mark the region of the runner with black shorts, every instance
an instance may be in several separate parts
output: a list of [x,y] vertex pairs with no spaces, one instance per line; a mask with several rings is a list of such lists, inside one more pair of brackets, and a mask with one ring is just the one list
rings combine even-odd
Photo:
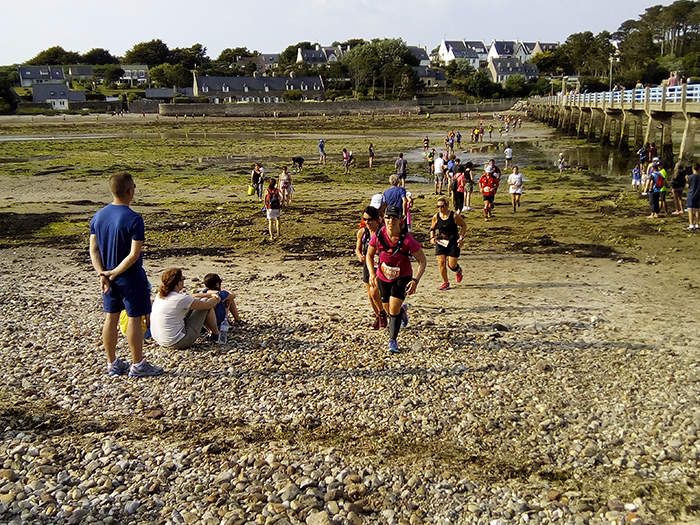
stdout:
[[[390,206],[386,209],[384,224],[370,240],[366,256],[366,266],[370,275],[370,286],[378,286],[380,292],[383,308],[389,315],[388,325],[389,333],[389,351],[396,354],[399,350],[397,340],[402,321],[402,308],[405,297],[415,293],[418,283],[426,268],[426,258],[421,246],[410,233],[405,232],[402,217],[402,209],[394,206]],[[410,258],[412,254],[418,262],[419,266],[417,273],[414,277]],[[379,255],[379,264],[377,269],[374,268],[374,256]]]
[[432,218],[430,233],[430,240],[435,246],[435,251],[439,269],[443,281],[438,290],[448,290],[450,286],[447,274],[447,266],[456,274],[456,282],[461,283],[463,276],[462,270],[458,262],[461,247],[465,238],[467,226],[461,215],[449,210],[447,199],[442,197],[437,200],[438,211]]
[[387,327],[387,315],[383,309],[378,287],[370,285],[370,275],[365,263],[367,250],[371,238],[376,232],[381,225],[381,217],[378,209],[369,205],[364,211],[362,217],[362,222],[357,232],[356,243],[356,256],[363,266],[363,282],[365,283],[369,301],[374,313],[375,319],[372,326],[375,330]]

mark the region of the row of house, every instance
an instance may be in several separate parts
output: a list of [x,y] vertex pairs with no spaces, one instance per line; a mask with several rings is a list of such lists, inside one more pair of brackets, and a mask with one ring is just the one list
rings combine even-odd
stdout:
[[[74,80],[91,80],[94,76],[94,65],[41,66],[21,65],[18,69],[21,87],[32,87],[38,84],[51,83],[64,83]],[[148,72],[148,66],[142,65],[125,64],[120,66],[124,72],[120,78],[120,82],[127,83],[133,86],[147,83],[149,79]]]

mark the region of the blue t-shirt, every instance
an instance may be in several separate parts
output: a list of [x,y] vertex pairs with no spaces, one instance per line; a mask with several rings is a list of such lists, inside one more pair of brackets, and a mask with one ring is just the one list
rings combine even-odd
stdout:
[[230,294],[228,291],[222,290],[217,292],[220,299],[220,301],[215,307],[215,311],[217,326],[220,326],[226,316],[226,306],[225,301]]
[[392,186],[384,191],[384,199],[388,207],[394,206],[403,209],[403,199],[406,195],[406,191],[405,188],[397,186]]
[[[90,233],[96,235],[97,243],[102,261],[106,270],[113,270],[130,253],[132,240],[139,241],[145,241],[145,228],[143,218],[128,206],[109,204],[97,212],[90,222]],[[145,276],[141,254],[136,262],[123,273],[115,279],[118,284],[129,282],[132,278]]]

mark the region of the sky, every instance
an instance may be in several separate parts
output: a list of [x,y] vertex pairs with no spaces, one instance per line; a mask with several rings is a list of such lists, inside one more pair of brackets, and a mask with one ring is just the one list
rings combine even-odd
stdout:
[[278,53],[301,40],[324,45],[353,38],[402,38],[409,45],[418,45],[432,50],[443,40],[511,40],[563,42],[570,34],[585,31],[615,31],[626,19],[636,19],[650,5],[669,5],[673,0],[265,0],[261,1],[219,0],[121,0],[114,2],[103,0],[33,0],[4,2],[0,16],[0,65],[23,63],[45,49],[59,44],[66,50],[83,53],[95,47],[108,49],[113,55],[120,56],[137,43],[159,38],[171,48],[188,47],[198,42],[206,47],[208,56],[215,60],[223,48],[244,47],[266,53]]

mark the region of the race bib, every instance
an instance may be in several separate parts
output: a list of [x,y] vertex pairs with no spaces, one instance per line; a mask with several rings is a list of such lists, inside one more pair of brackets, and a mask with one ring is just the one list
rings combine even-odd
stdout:
[[437,244],[441,246],[446,248],[449,244],[449,240],[447,239],[442,239],[437,241]]
[[400,268],[387,265],[386,263],[381,263],[381,267],[382,273],[388,280],[392,281],[396,279],[400,276]]
[[491,187],[488,186],[484,186],[483,190],[486,194],[487,193],[491,192]]

